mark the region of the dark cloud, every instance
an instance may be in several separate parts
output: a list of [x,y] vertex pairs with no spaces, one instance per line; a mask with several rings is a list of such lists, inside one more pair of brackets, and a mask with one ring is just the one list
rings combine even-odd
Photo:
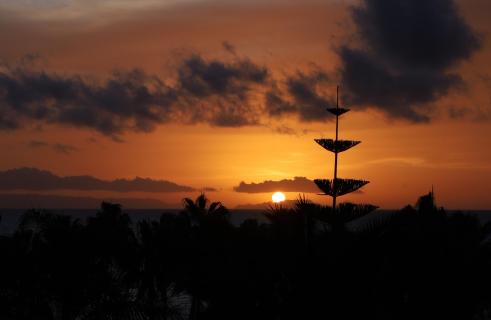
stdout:
[[299,135],[299,133],[295,129],[285,125],[281,125],[273,128],[274,132],[285,135]]
[[[310,72],[298,72],[281,80],[272,79],[268,69],[245,58],[235,57],[229,62],[213,59],[206,59],[196,54],[183,59],[176,69],[176,77],[172,85],[165,82],[161,78],[138,69],[114,72],[105,79],[94,79],[78,75],[63,75],[34,68],[24,63],[20,63],[14,67],[6,66],[0,73],[0,129],[11,130],[29,124],[40,125],[55,124],[94,130],[117,141],[122,141],[122,135],[126,132],[151,132],[159,125],[169,123],[195,124],[200,123],[223,127],[236,127],[252,125],[264,125],[268,118],[278,119],[284,116],[293,116],[302,121],[323,121],[331,117],[324,109],[335,102],[326,96],[324,90],[331,82],[326,73],[318,70]],[[73,151],[57,145],[56,150],[65,153]]]
[[224,41],[223,40],[222,45],[225,50],[226,51],[233,55],[236,55],[236,49],[234,45],[228,41]]
[[178,76],[178,91],[181,98],[179,102],[181,110],[185,110],[184,114],[188,122],[195,123],[208,123],[215,126],[224,127],[236,127],[250,125],[258,125],[260,116],[258,108],[252,104],[249,98],[251,89],[255,86],[265,85],[268,78],[268,71],[265,67],[261,67],[248,60],[236,60],[230,63],[217,60],[208,61],[197,55],[193,55],[182,63],[177,70]]
[[49,143],[43,141],[35,140],[31,140],[30,142],[29,140],[28,146],[32,148],[36,148],[45,147],[49,146]]
[[470,109],[462,106],[451,106],[447,109],[449,117],[452,119],[462,119],[466,117],[471,113]]
[[168,85],[158,77],[136,69],[124,72],[117,71],[104,81],[97,81],[77,75],[68,76],[49,72],[32,70],[23,65],[7,68],[0,72],[0,129],[15,129],[29,121],[39,123],[52,123],[96,130],[101,133],[119,140],[118,136],[126,131],[147,132],[153,131],[157,125],[173,121],[188,123],[207,123],[218,126],[239,126],[257,123],[257,113],[250,105],[248,97],[252,84],[265,84],[268,74],[267,69],[245,59],[237,59],[229,63],[216,60],[206,60],[197,54],[183,60],[177,69],[177,84],[173,86]]
[[316,70],[309,73],[298,72],[294,75],[286,78],[285,88],[281,89],[278,85],[274,85],[266,94],[266,109],[268,114],[273,117],[280,117],[283,115],[296,115],[302,121],[310,122],[311,121],[321,121],[332,118],[330,114],[325,109],[336,104],[332,98],[328,98],[322,91],[322,87],[330,83],[328,75],[324,72]]
[[416,122],[425,122],[430,120],[429,108],[422,105],[432,102],[448,93],[450,89],[463,84],[462,80],[459,75],[442,73],[423,69],[411,69],[395,74],[374,58],[359,50],[344,48],[340,53],[343,60],[343,78],[342,83],[346,86],[348,103],[359,106],[372,106],[380,109],[392,117],[406,119]]
[[[166,82],[162,78],[139,70],[119,71],[97,81],[81,75],[70,75],[32,69],[28,66],[40,58],[35,55],[27,56],[16,66],[2,66],[0,70],[0,130],[14,130],[29,124],[37,125],[54,124],[93,130],[119,141],[125,132],[150,132],[159,125],[171,122],[191,124],[202,123],[218,126],[264,125],[269,120],[289,116],[297,117],[301,121],[325,121],[330,115],[324,109],[333,103],[332,94],[326,95],[322,88],[329,84],[332,90],[334,77],[327,77],[324,72],[299,73],[280,79],[272,79],[272,73],[267,68],[237,55],[236,48],[228,41],[221,44],[231,55],[229,60],[208,59],[198,54],[185,57],[175,66],[176,73],[169,76],[174,82]],[[346,102],[358,107],[376,107],[391,116],[418,121],[427,121],[429,104],[463,84],[462,78],[453,71],[459,63],[470,58],[480,45],[480,39],[463,18],[453,0],[361,0],[361,5],[352,8],[352,16],[357,32],[358,43],[344,45],[339,48],[340,64],[340,78]]]
[[[165,180],[155,180],[148,178],[143,178],[137,177],[131,180],[125,179],[118,179],[110,181],[103,180],[90,176],[72,176],[60,177],[48,171],[41,170],[34,168],[20,168],[4,171],[0,171],[0,190],[32,190],[36,191],[57,190],[83,190],[87,191],[100,190],[119,192],[153,192],[157,193],[178,192],[190,192],[198,190],[191,187],[181,185]],[[216,191],[212,188],[204,188],[208,191]]]
[[42,148],[47,147],[51,148],[56,152],[67,155],[70,154],[75,151],[78,151],[78,148],[74,147],[75,146],[59,143],[50,144],[48,142],[36,140],[30,140],[27,145],[31,148]]
[[115,72],[103,83],[92,82],[79,76],[63,76],[42,71],[31,71],[25,68],[15,68],[5,72],[0,72],[0,119],[7,116],[14,121],[14,126],[19,126],[25,121],[34,121],[46,123],[52,123],[93,129],[106,135],[117,135],[126,130],[141,131],[147,132],[152,130],[156,123],[166,121],[170,104],[175,98],[172,91],[167,88],[159,79],[147,75],[138,69],[128,72]]
[[56,152],[64,154],[70,154],[73,152],[78,150],[79,149],[73,146],[59,143],[57,143],[53,145],[53,148]]
[[360,6],[352,8],[352,16],[361,42],[358,46],[346,45],[338,49],[341,60],[341,79],[346,93],[344,98],[348,103],[359,106],[369,106],[379,108],[390,116],[408,119],[416,122],[429,120],[428,111],[428,104],[447,94],[452,89],[463,85],[463,81],[458,74],[452,73],[451,69],[459,63],[468,59],[480,46],[480,39],[461,16],[453,0],[363,0]]
[[16,121],[15,117],[16,116],[4,110],[0,110],[0,130],[11,130],[18,129],[20,125],[19,125],[18,121]]
[[235,192],[246,193],[266,193],[278,191],[289,192],[319,193],[319,190],[313,181],[308,179],[304,177],[294,177],[294,179],[285,179],[278,181],[274,181],[268,180],[263,182],[257,183],[248,183],[242,182],[237,186],[233,188]]
[[250,85],[256,83],[262,84],[267,80],[268,74],[268,70],[255,64],[248,60],[239,60],[232,63],[227,63],[217,60],[207,61],[198,55],[194,55],[185,61],[178,69],[178,80],[181,88],[190,94],[197,97],[205,97],[214,95],[225,96],[232,96],[237,97],[243,100],[250,89]]

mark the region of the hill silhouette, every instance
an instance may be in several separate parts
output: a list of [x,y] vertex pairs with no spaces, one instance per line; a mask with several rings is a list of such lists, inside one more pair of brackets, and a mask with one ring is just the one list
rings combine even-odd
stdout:
[[[133,179],[117,179],[109,181],[100,179],[87,175],[62,177],[54,174],[49,171],[32,168],[20,168],[3,171],[0,171],[0,190],[29,190],[34,191],[45,190],[101,190],[119,192],[152,192],[156,193],[179,192],[188,192],[197,191],[194,188],[177,184],[169,181],[137,177]],[[214,191],[214,188],[204,188],[203,191]]]

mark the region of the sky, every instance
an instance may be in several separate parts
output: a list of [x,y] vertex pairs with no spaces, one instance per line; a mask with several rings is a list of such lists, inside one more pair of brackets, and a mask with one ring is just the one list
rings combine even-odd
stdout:
[[333,177],[333,155],[314,143],[314,138],[333,138],[334,118],[324,109],[335,104],[336,85],[340,86],[340,103],[352,110],[340,118],[340,138],[363,141],[339,157],[339,177],[370,180],[362,190],[340,200],[374,204],[384,208],[398,208],[414,203],[419,196],[434,188],[438,204],[451,209],[490,209],[491,151],[491,49],[489,40],[491,3],[487,0],[452,1],[448,0],[306,0],[230,1],[208,0],[98,0],[0,0],[0,119],[0,194],[23,193],[109,198],[155,198],[170,206],[178,206],[183,196],[195,197],[201,192],[229,207],[267,202],[274,191],[285,191],[288,199],[295,199],[300,193],[317,202],[329,204],[331,199],[317,195],[312,179]]

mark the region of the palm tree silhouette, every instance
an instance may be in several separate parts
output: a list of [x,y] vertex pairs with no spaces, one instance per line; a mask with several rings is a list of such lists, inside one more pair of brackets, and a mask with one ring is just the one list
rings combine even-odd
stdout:
[[194,201],[189,198],[183,199],[184,210],[183,213],[189,220],[192,228],[192,259],[189,272],[189,281],[187,287],[192,299],[191,301],[190,320],[196,320],[200,314],[204,289],[211,280],[210,274],[213,274],[211,265],[218,262],[214,258],[213,246],[218,244],[216,240],[223,236],[225,230],[230,229],[228,209],[219,202],[210,202],[203,192]]
[[200,225],[207,219],[220,220],[227,220],[229,217],[229,213],[227,209],[219,202],[211,202],[208,207],[209,199],[202,192],[194,201],[189,198],[183,198],[184,211],[190,219],[193,226]]
[[490,224],[484,225],[477,215],[462,213],[448,213],[436,206],[433,194],[429,193],[418,200],[416,204],[393,212],[382,211],[369,215],[374,206],[341,203],[335,213],[330,206],[320,206],[301,196],[293,208],[277,207],[266,213],[271,224],[260,224],[255,220],[247,220],[237,229],[228,222],[228,210],[218,202],[210,202],[203,193],[193,200],[183,199],[184,210],[179,215],[163,214],[158,221],[141,221],[134,226],[119,205],[104,203],[97,215],[82,223],[68,216],[37,210],[26,211],[13,235],[0,237],[0,318],[25,320],[112,319],[243,319],[313,319],[319,316],[340,319],[446,319],[451,320],[474,319],[488,319],[491,311],[490,274],[491,263]]
[[170,214],[163,214],[159,222],[142,221],[138,223],[138,238],[139,242],[138,267],[132,276],[134,285],[137,289],[137,298],[140,303],[142,309],[149,319],[153,320],[170,319],[181,319],[183,313],[175,302],[182,293],[182,287],[177,283],[180,279],[183,267],[182,262],[179,256],[186,245],[183,240],[186,231],[179,227],[177,220],[180,218]]

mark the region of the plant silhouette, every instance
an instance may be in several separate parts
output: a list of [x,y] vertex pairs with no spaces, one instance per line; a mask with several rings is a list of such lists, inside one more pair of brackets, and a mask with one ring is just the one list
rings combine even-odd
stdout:
[[449,213],[436,206],[433,192],[421,197],[415,204],[393,212],[374,211],[374,206],[341,203],[335,212],[331,207],[315,204],[301,195],[292,208],[276,206],[265,212],[268,223],[247,219],[237,226],[230,223],[231,213],[218,202],[210,202],[203,193],[195,199],[183,199],[183,210],[178,214],[164,212],[158,220],[140,220],[134,223],[118,204],[103,203],[96,215],[79,220],[42,210],[27,210],[12,235],[0,237],[0,319],[160,319],[316,319],[321,318],[344,319],[488,319],[491,311],[491,277],[490,224],[482,224],[476,216],[464,213]]

